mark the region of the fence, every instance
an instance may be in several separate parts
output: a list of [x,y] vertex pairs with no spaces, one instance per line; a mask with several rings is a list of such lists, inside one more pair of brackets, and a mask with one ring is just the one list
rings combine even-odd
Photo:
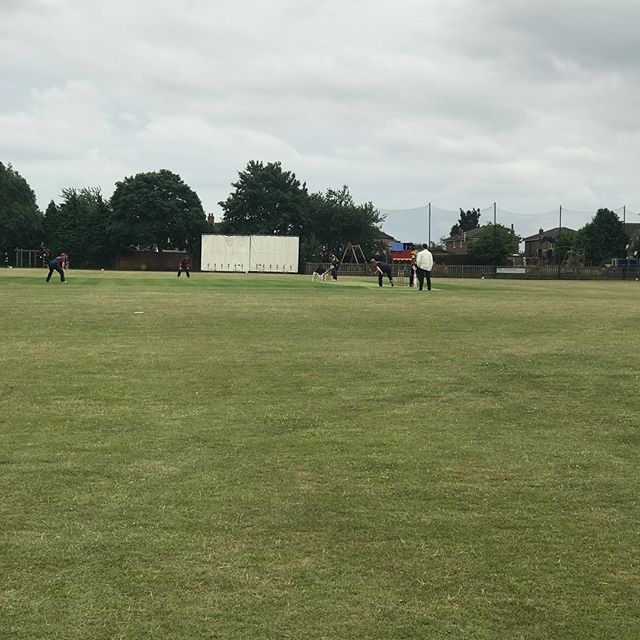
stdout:
[[[467,278],[524,279],[536,280],[551,279],[582,280],[596,279],[607,280],[633,280],[640,279],[640,266],[573,267],[553,266],[531,266],[523,267],[517,270],[509,269],[502,271],[500,267],[477,265],[435,265],[432,271],[432,277]],[[341,264],[337,275],[348,276],[373,276],[374,272],[368,264]],[[409,277],[409,269],[408,265],[391,264],[393,277]],[[306,263],[305,273],[312,274],[318,263]],[[329,263],[324,263],[325,268],[329,269]]]
[[121,270],[131,270],[170,271],[177,270],[181,259],[187,257],[187,253],[178,251],[165,251],[161,252],[145,251],[137,251],[131,254],[118,256],[116,260],[115,268]]
[[[37,267],[42,268],[46,267],[49,260],[54,256],[48,257],[47,253],[40,249],[31,250],[19,249],[15,249],[15,266],[19,268],[28,268]],[[10,262],[8,253],[4,253],[3,266],[9,266]]]
[[528,279],[532,280],[553,279],[578,280],[601,279],[617,279],[621,280],[630,279],[638,279],[640,275],[640,267],[585,267],[539,266],[523,267],[517,271],[509,269],[504,272],[498,267],[486,266],[449,265],[433,271],[433,275],[458,278],[476,278],[480,277],[502,279]]

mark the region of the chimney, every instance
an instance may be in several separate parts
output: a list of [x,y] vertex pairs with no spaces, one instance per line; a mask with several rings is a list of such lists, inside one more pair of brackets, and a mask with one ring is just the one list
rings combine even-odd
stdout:
[[214,215],[213,213],[209,213],[207,216],[207,220],[208,224],[212,225],[213,227],[214,223]]

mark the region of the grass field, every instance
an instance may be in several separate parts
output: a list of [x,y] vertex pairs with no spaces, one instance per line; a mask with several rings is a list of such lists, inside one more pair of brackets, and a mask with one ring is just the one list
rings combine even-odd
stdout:
[[501,639],[637,639],[640,635],[639,385],[638,342],[640,283],[435,280],[432,293],[377,286],[373,279],[312,284],[310,277],[194,274],[189,282],[172,274],[69,272],[69,283],[44,282],[45,272],[5,270],[0,273],[0,486],[0,638],[9,640],[162,639],[381,639],[412,638]]

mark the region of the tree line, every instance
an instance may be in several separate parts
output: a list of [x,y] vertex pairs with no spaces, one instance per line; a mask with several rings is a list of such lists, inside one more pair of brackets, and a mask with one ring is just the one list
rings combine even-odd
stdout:
[[[140,173],[117,182],[112,196],[106,199],[97,187],[62,189],[60,203],[51,201],[43,214],[38,208],[35,195],[28,183],[12,166],[0,163],[0,252],[9,254],[17,248],[38,249],[50,254],[65,251],[72,256],[73,264],[80,267],[110,267],[117,256],[138,249],[177,249],[197,254],[202,233],[214,230],[208,223],[199,196],[177,174],[168,170]],[[380,228],[383,218],[371,202],[360,204],[354,202],[347,186],[314,194],[292,172],[284,170],[279,162],[250,161],[238,177],[228,198],[219,204],[225,215],[214,231],[229,234],[275,234],[300,236],[300,263],[327,260],[331,254],[339,254],[347,242],[359,243],[366,256],[384,257],[386,249]],[[564,232],[555,242],[556,261],[563,261],[570,251],[582,254],[586,264],[599,264],[614,258],[640,251],[640,239],[630,240],[618,215],[608,209],[599,209],[592,221],[576,232]],[[518,249],[520,238],[509,228],[497,224],[483,227],[478,239],[470,245],[470,257],[477,264],[504,264]],[[451,230],[451,235],[479,227],[480,210],[460,210],[460,218]]]
[[[11,165],[0,164],[0,251],[11,254],[16,248],[39,249],[49,254],[65,251],[72,256],[74,267],[108,267],[113,265],[116,256],[137,249],[177,249],[197,254],[202,233],[214,230],[208,223],[200,198],[177,174],[167,170],[137,174],[117,182],[112,196],[106,199],[97,187],[62,189],[59,204],[51,201],[43,214],[38,208],[35,195],[28,183]],[[228,198],[219,203],[225,218],[215,226],[215,231],[228,234],[275,234],[300,236],[300,262],[323,260],[336,253],[349,241],[360,244],[366,255],[375,255],[385,251],[380,228],[382,217],[372,203],[356,204],[346,186],[321,193],[311,193],[292,172],[284,170],[279,162],[266,163],[251,161],[239,175]]]

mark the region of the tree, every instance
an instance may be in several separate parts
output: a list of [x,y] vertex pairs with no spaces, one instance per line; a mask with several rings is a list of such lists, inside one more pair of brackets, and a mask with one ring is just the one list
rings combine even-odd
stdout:
[[43,237],[43,216],[37,205],[35,194],[25,179],[8,164],[7,166],[0,162],[0,251],[11,251],[17,248],[35,248],[39,246]]
[[194,191],[182,181],[180,176],[167,170],[161,170],[157,172],[140,173],[116,183],[116,188],[110,202],[113,213],[113,223],[111,227],[111,233],[116,247],[121,250],[133,246],[149,248],[156,246],[160,251],[167,248],[188,249],[196,245],[206,226],[206,219],[200,199]]
[[626,247],[629,241],[624,229],[624,224],[613,211],[605,208],[598,210],[591,222],[584,226],[579,232],[579,241],[584,249],[585,255],[585,263],[593,265],[599,265],[613,258],[626,256]]
[[224,217],[221,227],[224,232],[242,234],[276,234],[302,236],[307,222],[308,193],[305,184],[301,184],[293,172],[283,171],[280,162],[264,164],[258,161],[250,161],[244,171],[240,172],[238,181],[231,185],[236,189],[226,200],[219,203],[224,212]]
[[484,264],[501,265],[508,264],[510,256],[518,252],[519,242],[519,238],[511,229],[499,224],[491,224],[484,226],[476,241],[472,243],[469,250],[469,254],[477,264]]
[[231,185],[236,189],[226,200],[219,203],[225,213],[221,228],[225,233],[294,235],[300,238],[300,262],[325,260],[331,253],[338,254],[348,241],[360,244],[365,254],[370,255],[379,251],[383,245],[380,236],[379,222],[383,219],[372,203],[355,204],[347,185],[338,190],[328,189],[325,194],[319,193],[309,194],[305,184],[300,182],[294,173],[284,170],[279,162],[265,164],[257,161],[250,161],[245,170],[239,173],[239,179]]
[[468,231],[479,227],[480,209],[474,208],[465,212],[461,207],[460,210],[460,214],[458,222],[451,229],[450,236],[454,236],[466,231]]
[[557,262],[562,263],[566,258],[570,251],[575,251],[577,247],[577,240],[578,234],[574,231],[564,231],[562,234],[557,236],[554,243],[554,250]]
[[45,223],[47,246],[52,253],[58,253],[63,250],[69,253],[72,265],[86,267],[110,266],[113,260],[114,252],[110,236],[111,212],[108,204],[103,198],[99,188],[62,189],[62,202],[57,206],[52,200],[46,210]]
[[381,238],[379,225],[382,221],[381,215],[371,202],[359,205],[355,203],[346,185],[339,190],[328,189],[325,194],[316,193],[311,195],[309,201],[309,224],[305,232],[305,236],[309,235],[317,239],[321,255],[305,256],[306,261],[340,253],[349,241],[360,245],[365,255],[370,256],[384,251],[385,245]]

